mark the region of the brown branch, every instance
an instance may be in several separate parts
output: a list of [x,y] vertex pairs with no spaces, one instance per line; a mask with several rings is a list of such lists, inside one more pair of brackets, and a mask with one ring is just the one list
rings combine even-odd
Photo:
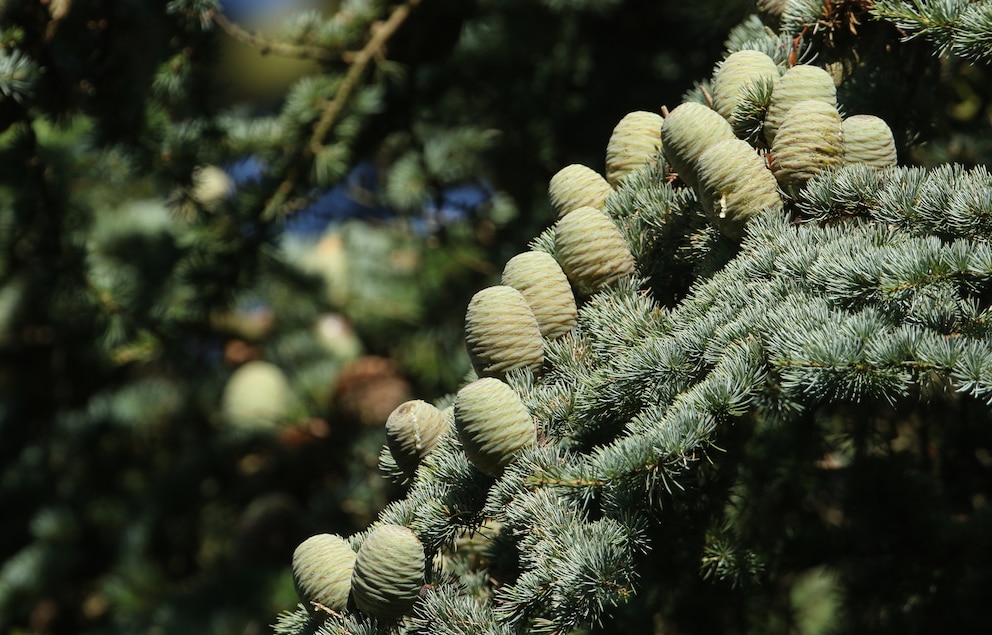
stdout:
[[328,62],[343,59],[347,61],[352,53],[337,54],[328,49],[316,46],[296,45],[262,36],[247,30],[230,20],[222,12],[212,12],[211,18],[215,24],[231,37],[237,41],[256,48],[263,54],[275,54],[280,56]]
[[[324,140],[338,119],[352,93],[357,86],[368,64],[380,54],[389,38],[393,35],[406,19],[413,8],[420,4],[421,0],[408,0],[403,4],[395,7],[389,18],[384,22],[374,26],[371,37],[362,50],[352,54],[351,64],[333,99],[325,103],[320,119],[315,125],[308,144],[303,150],[300,158],[304,160],[316,156],[323,147]],[[271,220],[275,215],[277,210],[290,194],[300,178],[300,161],[290,167],[286,176],[268,202],[262,214],[263,220]]]
[[601,479],[560,479],[549,477],[530,476],[526,480],[526,484],[534,487],[551,486],[578,488],[595,488],[602,487],[608,484],[608,481]]
[[351,93],[357,85],[366,67],[380,52],[386,43],[408,16],[413,7],[417,6],[421,0],[409,0],[395,8],[387,21],[373,29],[373,35],[365,47],[354,56],[354,60],[333,100],[325,105],[323,115],[315,127],[311,138],[309,147],[312,154],[316,154],[322,147],[323,141],[340,114]]

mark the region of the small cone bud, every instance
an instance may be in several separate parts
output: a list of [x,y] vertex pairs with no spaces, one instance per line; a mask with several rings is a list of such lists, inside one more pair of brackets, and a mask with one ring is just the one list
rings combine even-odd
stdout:
[[664,155],[683,182],[693,187],[697,185],[698,158],[707,147],[721,140],[736,138],[730,124],[715,111],[701,104],[690,102],[680,105],[671,111],[665,119],[662,131],[662,144]]
[[615,224],[605,213],[593,208],[587,207],[575,211],[558,221],[555,230],[555,250],[562,268],[570,280],[580,293],[591,294],[622,277],[634,272],[634,261],[626,242]]
[[531,416],[513,389],[503,382],[493,378],[483,378],[466,385],[457,393],[454,404],[455,425],[469,461],[481,471],[492,476],[499,476],[520,449],[536,444],[536,430]]
[[606,180],[615,188],[627,175],[637,171],[655,159],[661,149],[661,128],[664,121],[660,114],[644,111],[635,111],[624,116],[614,129],[608,142],[606,154]]
[[714,74],[712,84],[714,109],[726,119],[730,120],[746,86],[758,80],[777,80],[780,74],[776,64],[766,53],[753,50],[742,50],[731,54],[719,65]]
[[791,108],[782,123],[771,149],[773,172],[783,189],[790,192],[802,187],[808,179],[831,167],[839,165],[843,160],[844,145],[841,118],[835,107],[822,101],[804,101]]
[[598,173],[584,165],[572,164],[561,169],[551,179],[548,190],[549,200],[559,219],[577,208],[588,206],[602,209],[608,196],[612,191],[610,184]]
[[760,15],[768,18],[773,21],[779,21],[782,17],[789,0],[757,0],[757,9]]
[[523,295],[537,320],[542,336],[549,339],[556,338],[570,331],[576,325],[577,311],[573,293],[567,278],[557,261],[548,253],[536,251],[531,251],[516,255],[508,261],[502,273],[502,284],[515,288]]
[[821,101],[836,108],[837,104],[836,87],[832,76],[824,69],[810,65],[796,65],[785,72],[775,84],[766,116],[763,129],[766,141],[769,146],[773,143],[778,130],[790,109],[801,101]]
[[897,157],[894,138],[891,130],[885,121],[878,117],[871,115],[855,115],[845,119],[842,123],[844,144],[844,163],[865,163],[877,168],[894,167],[897,163]]
[[351,586],[351,581],[356,555],[347,541],[338,535],[326,534],[318,534],[307,539],[298,545],[294,552],[292,560],[292,569],[294,584],[301,601],[311,614],[317,616],[321,615],[321,610],[314,603],[338,612],[346,610]]
[[743,228],[748,219],[765,209],[781,209],[783,205],[775,177],[767,167],[764,159],[747,142],[740,140],[726,140],[712,146],[703,153],[699,178],[700,198],[711,222],[727,236],[737,239],[743,236]]
[[501,285],[483,289],[474,295],[467,309],[465,322],[466,342],[469,354],[477,373],[483,376],[500,376],[511,370],[527,367],[536,372],[543,364],[543,340],[538,322],[523,295],[511,286]]
[[410,400],[395,408],[387,419],[385,426],[387,438],[387,445],[397,465],[408,475],[412,475],[421,459],[433,450],[443,436],[449,429],[448,419],[438,408],[422,400]]
[[406,614],[414,605],[424,584],[425,566],[425,555],[423,547],[417,536],[407,527],[386,524],[375,528],[365,539],[357,554],[351,581],[352,591],[356,606],[365,614],[384,620],[394,620]]
[[223,201],[231,197],[236,192],[236,185],[230,176],[222,169],[213,165],[204,165],[195,169],[193,173],[193,188],[191,194],[192,198],[206,208],[212,210],[216,209]]

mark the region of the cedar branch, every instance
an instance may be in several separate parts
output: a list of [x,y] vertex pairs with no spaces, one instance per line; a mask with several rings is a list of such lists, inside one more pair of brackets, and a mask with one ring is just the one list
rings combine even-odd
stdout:
[[314,128],[308,144],[302,151],[301,160],[291,167],[264,209],[262,216],[263,220],[270,220],[292,191],[300,177],[300,165],[318,154],[323,147],[324,140],[338,119],[348,100],[358,84],[368,64],[380,54],[386,43],[406,19],[413,8],[420,4],[420,0],[408,0],[403,4],[395,7],[387,20],[373,28],[371,37],[365,46],[353,56],[351,64],[334,97],[324,105],[322,114]]
[[296,45],[266,37],[250,31],[231,21],[222,12],[215,12],[210,15],[213,22],[232,38],[257,49],[263,54],[273,54],[288,57],[304,59],[310,59],[322,62],[328,62],[343,59],[348,60],[352,54],[348,52],[341,54],[337,54],[328,49],[315,46]]

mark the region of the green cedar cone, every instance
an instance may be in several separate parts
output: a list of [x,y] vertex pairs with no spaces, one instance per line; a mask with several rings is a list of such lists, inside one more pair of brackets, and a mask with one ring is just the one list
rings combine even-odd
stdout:
[[555,230],[555,251],[562,268],[571,282],[579,292],[588,295],[626,275],[633,273],[635,264],[627,243],[610,217],[602,211],[589,207],[576,210],[558,221]]
[[723,141],[713,145],[704,152],[700,160],[699,187],[701,201],[711,222],[727,236],[738,239],[743,235],[743,227],[747,220],[764,209],[782,209],[782,202],[775,177],[767,167],[765,159],[743,140],[734,139]]
[[601,175],[590,168],[579,164],[571,164],[558,171],[550,180],[548,191],[549,200],[559,219],[577,208],[588,206],[602,209],[609,194],[613,191],[611,186]]
[[385,620],[395,620],[409,612],[415,603],[424,584],[425,566],[425,553],[420,540],[409,528],[398,525],[385,524],[377,527],[366,537],[357,554],[351,580],[353,596],[358,609],[368,615]]
[[508,261],[502,273],[502,284],[515,288],[523,295],[537,320],[541,333],[545,338],[554,339],[570,331],[576,324],[577,310],[573,292],[565,274],[556,260],[548,253],[536,251],[531,251],[516,255]]
[[844,150],[842,122],[836,107],[826,102],[810,100],[799,102],[788,112],[779,129],[771,149],[773,172],[781,185],[788,193],[803,186],[808,179],[824,170],[842,163]]
[[448,419],[438,408],[422,400],[410,400],[394,409],[387,419],[385,426],[389,450],[397,464],[407,475],[412,475],[421,459],[433,450],[450,427]]
[[683,182],[693,187],[697,186],[698,158],[707,147],[721,140],[736,138],[729,122],[712,109],[694,102],[686,102],[673,109],[664,120],[662,131],[662,145],[664,156]]
[[340,536],[331,534],[318,534],[308,538],[296,547],[292,560],[292,570],[294,583],[297,592],[303,604],[312,615],[319,617],[323,614],[313,603],[317,603],[329,609],[340,612],[346,610],[351,586],[352,571],[355,565],[356,554],[346,540]]
[[775,81],[779,78],[779,70],[773,59],[763,52],[752,50],[741,50],[731,54],[719,65],[714,73],[712,84],[714,109],[728,121],[741,99],[741,94],[746,86],[760,79]]
[[879,117],[871,115],[855,115],[845,119],[842,123],[844,144],[844,163],[865,163],[878,168],[891,167],[897,165],[897,157],[894,138],[891,130],[887,123]]
[[614,188],[629,174],[635,172],[655,159],[661,148],[661,128],[664,121],[660,114],[644,111],[637,111],[626,114],[615,127],[608,142],[606,154],[606,179]]
[[789,110],[799,102],[809,100],[825,102],[836,108],[838,104],[834,80],[828,72],[820,67],[809,65],[796,65],[785,72],[779,79],[774,86],[763,129],[766,141],[771,146],[779,129]]
[[499,476],[505,467],[519,450],[536,443],[536,428],[528,411],[514,390],[502,381],[492,378],[482,378],[466,385],[457,393],[454,403],[455,426],[469,461],[481,471],[491,476]]
[[528,367],[535,372],[543,365],[543,340],[538,322],[525,298],[518,290],[506,285],[497,285],[478,291],[470,301],[466,314],[465,333],[467,349],[476,372],[481,376],[500,376],[511,370]]
[[221,400],[221,413],[224,421],[235,429],[251,432],[273,429],[288,418],[292,413],[293,395],[289,382],[282,370],[277,366],[267,361],[253,360],[242,365],[233,372],[224,388]]

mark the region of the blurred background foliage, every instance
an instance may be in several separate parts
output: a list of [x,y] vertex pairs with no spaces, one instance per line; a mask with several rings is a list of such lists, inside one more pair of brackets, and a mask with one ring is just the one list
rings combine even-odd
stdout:
[[[752,11],[744,0],[470,0],[280,2],[0,0],[0,509],[0,631],[14,633],[262,633],[276,613],[296,605],[288,564],[295,544],[314,532],[355,533],[395,494],[376,471],[385,416],[406,398],[439,399],[455,390],[470,368],[462,340],[462,318],[471,293],[495,280],[505,262],[554,219],[545,197],[549,177],[567,163],[582,163],[600,171],[610,130],[626,112],[677,105],[720,58],[728,31]],[[990,99],[987,70],[960,60],[919,59],[930,99],[891,107],[930,126],[911,162],[986,162]]]

